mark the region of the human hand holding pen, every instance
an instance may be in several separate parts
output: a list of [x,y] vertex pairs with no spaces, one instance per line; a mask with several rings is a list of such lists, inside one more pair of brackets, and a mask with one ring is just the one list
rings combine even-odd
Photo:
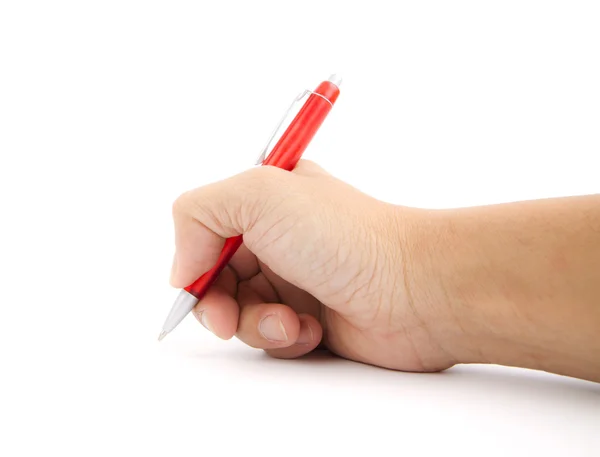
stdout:
[[[340,93],[339,87],[342,79],[337,75],[332,74],[327,81],[322,81],[314,91],[306,90],[296,97],[270,138],[257,161],[257,165],[276,167],[290,172],[297,164],[303,153],[333,107]],[[226,240],[221,248],[220,253],[212,267],[183,287],[174,303],[164,323],[158,338],[159,342],[175,328],[204,296],[228,264],[243,242],[243,236],[239,234]],[[295,105],[308,95],[307,99],[270,152],[269,147]]]
[[174,204],[176,250],[171,285],[181,288],[213,265],[226,238],[242,234],[245,242],[204,298],[194,307],[194,314],[204,326],[223,340],[235,336],[252,347],[260,348],[275,357],[292,358],[306,354],[322,344],[342,357],[388,368],[409,371],[440,371],[458,363],[492,363],[530,368],[600,381],[600,206],[600,196],[577,197],[438,211],[402,207],[380,202],[339,181],[312,162],[301,161],[291,173],[271,167],[256,168],[233,177],[183,194]]

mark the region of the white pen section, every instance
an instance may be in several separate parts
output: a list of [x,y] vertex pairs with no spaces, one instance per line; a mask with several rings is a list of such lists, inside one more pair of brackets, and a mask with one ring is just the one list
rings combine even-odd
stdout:
[[336,74],[332,74],[329,78],[328,81],[334,84],[338,87],[340,87],[342,80],[341,76]]
[[159,341],[161,340],[179,324],[192,310],[199,300],[193,295],[183,289],[180,292],[180,293],[173,304],[172,308],[165,321],[161,332],[159,336]]

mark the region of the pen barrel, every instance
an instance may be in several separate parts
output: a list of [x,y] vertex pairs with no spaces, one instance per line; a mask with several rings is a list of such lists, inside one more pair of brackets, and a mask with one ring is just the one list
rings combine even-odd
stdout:
[[201,276],[195,281],[183,289],[195,296],[198,300],[202,299],[208,289],[216,280],[224,268],[229,262],[237,250],[243,242],[243,237],[241,235],[229,238],[225,242],[224,246],[216,263],[215,266]]
[[285,131],[262,165],[270,165],[290,171],[294,168],[305,150],[332,108],[340,92],[338,87],[334,84],[328,81],[323,81],[309,97],[296,116]]
[[[277,167],[290,171],[294,168],[305,150],[332,108],[340,93],[339,88],[331,82],[323,81],[309,97],[298,113],[283,134],[263,164]],[[236,237],[228,238],[214,267],[184,289],[199,300],[203,297],[208,289],[218,277],[243,242],[242,234]]]

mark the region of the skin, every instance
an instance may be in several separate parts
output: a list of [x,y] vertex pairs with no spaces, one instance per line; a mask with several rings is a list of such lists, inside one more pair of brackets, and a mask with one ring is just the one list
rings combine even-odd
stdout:
[[343,358],[397,370],[424,372],[441,371],[459,363],[490,363],[535,369],[600,382],[600,195],[513,203],[452,210],[424,210],[393,205],[376,200],[332,176],[310,161],[301,161],[292,173],[270,167],[257,167],[234,177],[187,192],[179,197],[173,205],[176,249],[170,285],[183,288],[214,265],[226,238],[243,234],[244,244],[193,313],[206,328],[222,339],[236,338],[277,358],[296,358],[322,345]]

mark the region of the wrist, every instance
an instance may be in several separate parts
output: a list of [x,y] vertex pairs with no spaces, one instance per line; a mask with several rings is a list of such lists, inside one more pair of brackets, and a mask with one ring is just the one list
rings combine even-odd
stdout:
[[[590,378],[589,374],[580,368],[592,363],[590,344],[584,345],[582,337],[572,334],[572,323],[565,324],[566,312],[573,319],[568,303],[576,300],[572,290],[564,285],[564,270],[556,268],[556,262],[571,263],[576,256],[564,246],[575,246],[572,240],[566,244],[558,229],[548,238],[548,224],[553,222],[541,212],[530,217],[531,208],[518,205],[498,205],[488,207],[453,210],[422,210],[400,207],[393,208],[394,257],[390,259],[391,283],[394,322],[399,322],[396,330],[408,336],[424,370],[446,367],[459,363],[487,363],[536,369]],[[572,257],[565,261],[561,256],[566,253]],[[582,322],[584,314],[577,318]]]
[[[593,257],[587,252],[592,244],[585,239],[586,227],[574,217],[566,217],[565,212],[582,213],[581,208],[572,209],[568,203],[547,201],[543,202],[529,202],[445,211],[430,212],[428,216],[429,254],[432,258],[430,275],[437,277],[435,289],[448,312],[446,319],[455,319],[456,325],[447,322],[445,329],[447,349],[459,363],[488,363],[541,370],[591,379],[598,377],[597,358],[598,341],[590,330],[598,314],[594,313],[593,276],[586,273],[591,270],[584,259]],[[571,222],[567,225],[562,222],[565,217]]]
[[393,262],[396,275],[394,281],[394,294],[395,314],[398,321],[416,321],[417,325],[408,329],[417,352],[422,348],[426,348],[423,352],[430,354],[438,354],[432,359],[422,361],[424,366],[435,367],[448,367],[458,363],[473,363],[478,361],[478,355],[472,352],[472,335],[477,333],[470,328],[471,322],[464,318],[468,313],[454,282],[456,271],[455,255],[448,243],[458,243],[452,240],[453,234],[448,219],[440,211],[409,208],[399,206],[392,209],[393,217],[395,246],[394,250],[398,253]]
[[410,300],[432,339],[454,363],[489,363],[537,368],[537,355],[528,350],[530,330],[528,320],[519,315],[517,304],[507,294],[505,278],[500,279],[506,266],[503,262],[501,249],[484,230],[477,230],[469,224],[470,215],[467,211],[419,210],[396,208],[396,219],[402,227],[400,237],[404,280],[410,290]]
[[422,273],[428,278],[427,283],[432,299],[436,301],[441,312],[436,323],[441,338],[446,349],[458,363],[486,363],[533,368],[538,369],[539,354],[531,348],[531,320],[523,318],[520,301],[525,298],[512,288],[520,281],[513,274],[510,258],[515,252],[511,246],[504,244],[507,240],[501,233],[495,232],[494,227],[488,227],[469,209],[428,211],[425,235],[427,241],[423,243],[428,269]]

